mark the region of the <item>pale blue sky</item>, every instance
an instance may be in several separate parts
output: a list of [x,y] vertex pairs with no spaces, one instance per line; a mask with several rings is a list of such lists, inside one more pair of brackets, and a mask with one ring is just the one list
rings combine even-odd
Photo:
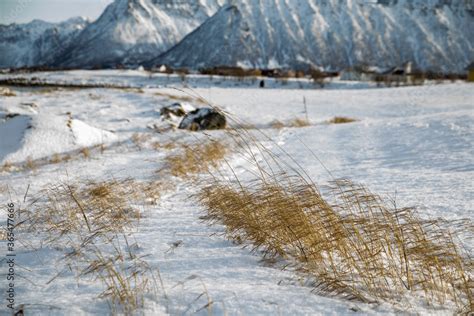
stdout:
[[74,16],[81,16],[88,17],[95,20],[103,11],[107,5],[114,0],[0,0],[0,24],[21,23],[26,23],[35,19],[39,19],[51,22],[57,22],[62,21]]

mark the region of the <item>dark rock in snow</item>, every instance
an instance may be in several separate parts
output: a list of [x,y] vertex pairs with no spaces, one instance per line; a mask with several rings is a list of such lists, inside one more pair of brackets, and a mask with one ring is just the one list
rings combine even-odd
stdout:
[[211,130],[224,129],[226,126],[226,117],[221,113],[216,110],[209,108],[199,108],[185,115],[179,126],[179,129],[185,129],[193,131],[206,130]]
[[179,117],[186,115],[186,111],[182,105],[183,104],[177,103],[173,103],[172,105],[166,106],[162,108],[161,107],[160,113],[161,117],[165,118],[166,119],[170,119],[172,114],[173,115]]

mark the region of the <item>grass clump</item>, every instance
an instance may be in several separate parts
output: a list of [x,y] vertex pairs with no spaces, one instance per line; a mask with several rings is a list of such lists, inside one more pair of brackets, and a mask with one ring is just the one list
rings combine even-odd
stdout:
[[472,229],[471,222],[449,223],[442,220],[425,220],[418,216],[414,208],[399,208],[394,201],[388,201],[363,186],[344,179],[334,180],[323,188],[319,187],[293,158],[276,144],[271,151],[261,140],[262,137],[271,142],[261,131],[236,130],[228,133],[235,142],[232,146],[248,163],[247,172],[238,176],[230,164],[211,175],[198,196],[208,213],[203,218],[212,223],[225,224],[227,237],[238,241],[249,243],[262,252],[266,258],[274,259],[283,258],[291,262],[312,281],[316,291],[330,295],[366,302],[386,301],[396,305],[409,305],[413,298],[432,304],[455,306],[462,312],[473,310],[473,288],[472,260],[455,241],[450,226]]
[[89,148],[85,147],[81,149],[80,152],[84,157],[85,158],[87,159],[90,158],[91,154],[91,152]]
[[306,119],[296,118],[286,122],[286,123],[279,120],[273,120],[270,124],[270,128],[277,129],[282,129],[287,127],[290,128],[300,128],[304,127],[311,126],[311,123]]
[[16,93],[14,91],[7,87],[0,87],[0,96],[8,97],[12,97],[16,96]]
[[74,270],[78,278],[87,278],[101,281],[105,289],[97,296],[109,300],[112,313],[130,314],[143,307],[145,295],[155,289],[153,282],[154,275],[147,263],[133,251],[136,247],[129,240],[131,235],[136,229],[141,218],[144,204],[159,197],[161,187],[158,183],[138,182],[131,179],[113,180],[100,182],[88,181],[71,184],[63,183],[48,186],[32,199],[31,205],[24,212],[27,218],[19,225],[29,232],[43,235],[43,242],[57,249],[64,249],[66,265]]
[[151,145],[154,150],[159,151],[163,149],[168,150],[174,149],[177,146],[175,142],[169,142],[163,143],[156,141],[151,144]]
[[[139,195],[133,187],[134,183],[131,179],[122,181],[112,180],[98,183],[91,181],[78,184],[61,183],[56,185],[51,185],[39,193],[44,203],[32,204],[33,210],[28,218],[28,222],[31,228],[45,228],[49,232],[47,241],[52,242],[65,235],[75,235],[80,237],[87,233],[100,234],[122,232],[126,226],[134,226],[133,223],[140,218],[139,214],[128,202],[137,199]],[[41,207],[41,212],[36,211]]]
[[306,119],[296,118],[289,122],[289,127],[293,127],[298,128],[310,126],[312,124]]
[[49,161],[52,164],[57,164],[62,162],[63,160],[63,159],[60,154],[54,153],[56,154],[53,154]]
[[352,118],[346,117],[341,117],[337,116],[328,121],[329,124],[343,124],[355,122],[358,120]]
[[134,133],[131,138],[131,140],[139,150],[142,150],[150,140],[152,136],[150,135],[152,134],[142,133]]
[[12,170],[13,166],[10,162],[6,161],[8,162],[4,162],[4,163],[0,169],[0,171],[5,172],[10,172]]
[[390,205],[364,187],[345,180],[334,181],[327,193],[336,197],[331,201],[326,200],[312,183],[300,183],[294,178],[279,177],[264,182],[258,180],[245,186],[217,182],[201,191],[200,199],[207,209],[207,220],[224,224],[229,238],[250,242],[270,258],[282,257],[297,262],[301,270],[313,278],[315,288],[322,293],[368,302],[383,300],[397,302],[403,297],[418,295],[430,303],[444,304],[448,301],[454,302],[463,312],[473,308],[471,272],[472,260],[462,256],[451,235],[441,222],[432,220],[428,221],[420,219],[412,208],[399,209],[394,205]]
[[24,168],[27,170],[33,171],[37,170],[38,167],[35,161],[30,157],[28,157],[25,163]]
[[284,129],[282,128],[286,127],[284,123],[278,120],[275,120],[270,123],[270,127],[274,129]]
[[212,167],[216,168],[224,158],[227,152],[226,146],[222,143],[218,141],[212,141],[205,144],[199,144],[184,146],[182,153],[177,155],[168,156],[166,159],[167,166],[173,176],[180,177],[207,172]]

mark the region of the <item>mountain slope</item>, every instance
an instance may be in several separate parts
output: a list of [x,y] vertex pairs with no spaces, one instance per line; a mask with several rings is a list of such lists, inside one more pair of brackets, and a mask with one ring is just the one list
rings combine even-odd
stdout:
[[138,64],[160,54],[171,47],[193,30],[218,10],[218,0],[181,1],[177,0],[117,0],[109,5],[97,21],[88,26],[81,34],[73,46],[60,56],[54,65],[66,67],[82,67],[89,68],[95,66],[112,66],[118,64]]
[[85,27],[89,24],[88,20],[81,17],[77,17],[57,24],[36,20],[26,24],[22,24],[0,25],[0,68],[35,66],[50,64],[69,46]]
[[407,61],[413,61],[418,68],[425,69],[451,71],[462,71],[465,66],[474,59],[474,5],[469,1],[431,0],[349,0],[345,1],[333,0],[242,0],[232,1],[176,46],[152,61],[151,64],[167,64],[177,67],[199,68],[220,65],[269,68],[278,67],[294,67],[321,66],[337,69],[364,64],[386,67],[400,65]]

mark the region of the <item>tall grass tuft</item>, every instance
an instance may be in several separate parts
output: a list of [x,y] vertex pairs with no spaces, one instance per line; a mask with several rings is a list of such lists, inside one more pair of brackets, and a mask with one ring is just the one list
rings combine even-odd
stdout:
[[210,168],[217,167],[224,158],[227,151],[226,147],[222,142],[216,141],[212,141],[202,144],[200,143],[193,145],[184,146],[183,151],[176,155],[171,155],[166,158],[166,162],[169,170],[172,175],[178,177],[182,177],[190,175],[208,172]]
[[459,312],[473,311],[473,261],[456,242],[452,234],[452,227],[472,229],[472,224],[468,221],[454,224],[439,220],[425,220],[418,215],[414,208],[399,208],[394,201],[388,201],[363,186],[346,179],[334,180],[324,187],[319,187],[293,157],[287,153],[261,131],[235,128],[226,132],[234,142],[229,145],[238,156],[248,162],[247,172],[236,172],[228,161],[227,167],[211,173],[197,198],[205,207],[208,213],[203,218],[210,223],[225,224],[227,236],[240,242],[250,243],[269,259],[284,258],[292,262],[313,281],[315,291],[344,298],[366,302],[376,302],[385,301],[406,306],[414,297],[430,304],[457,306]]
[[328,121],[329,124],[343,124],[356,122],[357,120],[352,118],[346,117],[337,116]]
[[41,235],[44,243],[58,249],[64,249],[66,265],[74,268],[78,278],[91,278],[102,282],[104,289],[98,296],[109,300],[109,304],[113,313],[132,314],[143,306],[145,294],[157,289],[154,283],[154,274],[144,259],[135,253],[131,235],[135,231],[142,216],[143,202],[150,198],[156,199],[162,187],[157,183],[144,183],[126,179],[99,182],[91,181],[72,183],[62,183],[51,185],[39,192],[37,196],[33,197],[31,205],[23,212],[27,218],[19,225],[27,231]]

